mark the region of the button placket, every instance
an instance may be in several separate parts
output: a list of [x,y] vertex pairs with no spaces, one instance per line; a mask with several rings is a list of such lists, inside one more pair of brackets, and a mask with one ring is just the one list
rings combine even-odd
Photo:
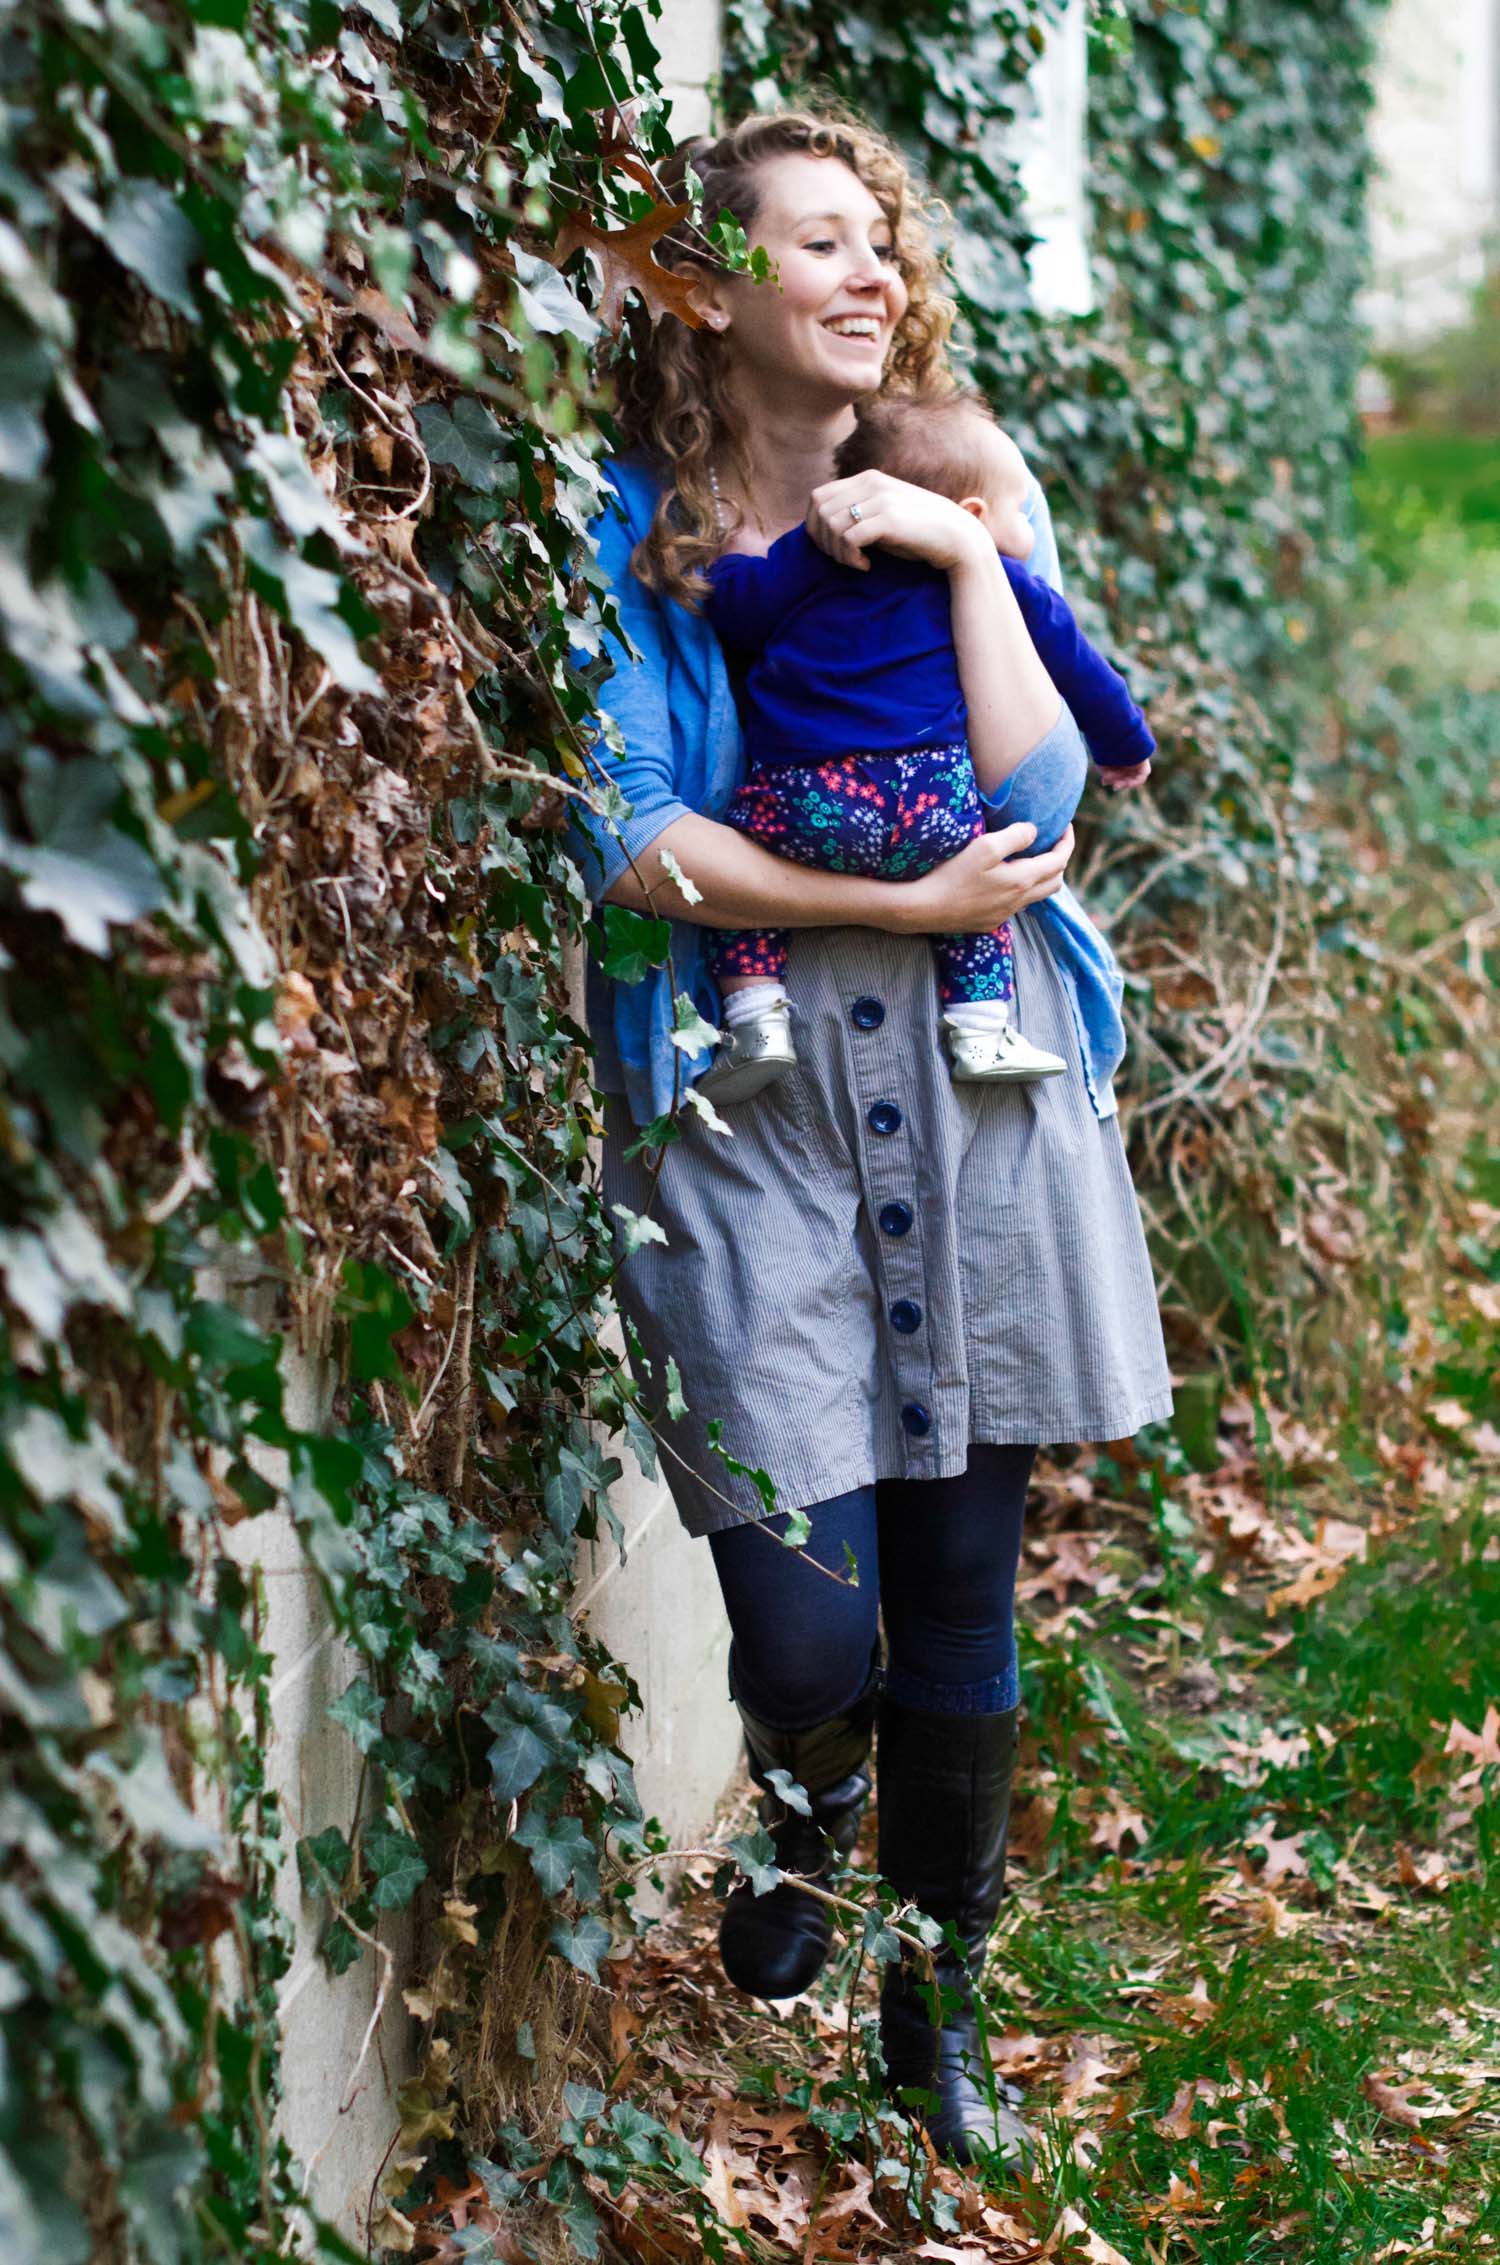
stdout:
[[875,1225],[884,1318],[883,1351],[905,1445],[905,1470],[917,1478],[932,1473],[938,1448],[933,1413],[932,1354],[924,1308],[925,1284],[916,1159],[907,1121],[909,1105],[899,1073],[899,1053],[890,1041],[884,1002],[874,993],[862,993],[847,1003],[859,1107],[858,1145],[861,1180],[867,1210]]

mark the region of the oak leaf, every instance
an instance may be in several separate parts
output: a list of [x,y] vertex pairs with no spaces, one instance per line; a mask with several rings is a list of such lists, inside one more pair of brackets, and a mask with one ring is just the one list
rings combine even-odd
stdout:
[[702,327],[703,318],[692,303],[692,284],[686,275],[660,266],[652,256],[652,246],[691,214],[691,205],[658,205],[647,217],[620,229],[604,229],[575,215],[559,231],[555,257],[560,268],[578,249],[588,249],[599,259],[605,283],[598,311],[599,320],[614,335],[622,327],[626,296],[633,288],[643,300],[653,324],[669,312],[693,328]]

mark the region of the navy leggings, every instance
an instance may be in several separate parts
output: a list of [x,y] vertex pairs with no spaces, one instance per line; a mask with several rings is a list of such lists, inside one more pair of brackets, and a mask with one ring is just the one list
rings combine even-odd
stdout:
[[[996,1713],[1017,1703],[1013,1605],[1025,1500],[1034,1447],[975,1445],[963,1476],[925,1481],[884,1481],[810,1507],[811,1538],[801,1553],[776,1540],[786,1516],[714,1533],[709,1538],[732,1629],[731,1679],[734,1695],[752,1715],[779,1729],[807,1728],[842,1711],[865,1689],[882,1615],[889,1653],[883,1688],[894,1699],[932,1713]],[[850,1584],[847,1552],[857,1564],[858,1584]]]

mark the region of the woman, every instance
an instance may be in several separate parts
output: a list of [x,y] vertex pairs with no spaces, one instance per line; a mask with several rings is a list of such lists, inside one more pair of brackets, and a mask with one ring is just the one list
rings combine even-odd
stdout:
[[[786,112],[689,146],[707,214],[729,211],[776,263],[772,285],[723,272],[687,237],[660,252],[691,275],[702,328],[664,321],[621,372],[619,510],[600,525],[600,552],[630,643],[605,694],[624,748],[608,760],[632,811],[618,830],[580,833],[579,862],[595,899],[673,917],[673,970],[627,989],[591,970],[591,1017],[608,1104],[605,1200],[660,1223],[621,1270],[620,1297],[660,1421],[669,1479],[685,1526],[710,1540],[732,1628],[731,1686],[783,1870],[812,1875],[854,1843],[876,1730],[880,1869],[902,1895],[954,1931],[933,1994],[919,1968],[894,1966],[882,1986],[881,2028],[889,2082],[948,2153],[1026,2155],[1028,2136],[979,2065],[972,1991],[1001,1894],[1018,1700],[1011,1608],[1026,1487],[1037,1442],[1125,1436],[1171,1406],[1153,1290],[1098,1035],[1049,942],[1045,914],[1072,847],[1054,806],[1071,811],[1085,762],[1076,730],[1030,643],[993,547],[956,504],[882,475],[830,476],[861,394],[940,381],[951,312],[910,179],[891,146],[863,127]],[[740,776],[733,693],[700,606],[702,566],[726,547],[757,553],[804,519],[815,541],[847,560],[852,524],[949,573],[957,651],[1003,650],[1010,686],[1011,817],[922,879],[898,884],[783,863],[717,819]],[[714,1019],[702,930],[771,926],[795,930],[789,980],[802,1068],[735,1111],[731,1138],[691,1109],[653,1178],[638,1136],[709,1061],[672,1044],[672,984]],[[1070,1064],[1044,1087],[955,1087],[938,1046],[929,932],[991,929],[1016,914],[1017,980],[1028,1032]],[[773,1999],[805,1989],[827,1954],[828,1910],[787,1881],[761,1899],[737,1889],[720,1930],[726,1972],[738,1986]],[[1045,506],[1033,484],[1034,571],[1057,571]],[[805,1550],[777,1546],[794,1510],[809,1520]],[[790,1779],[806,1790],[807,1816],[781,1798]],[[665,1388],[675,1360],[688,1409]],[[877,1673],[877,1611],[889,1657]]]

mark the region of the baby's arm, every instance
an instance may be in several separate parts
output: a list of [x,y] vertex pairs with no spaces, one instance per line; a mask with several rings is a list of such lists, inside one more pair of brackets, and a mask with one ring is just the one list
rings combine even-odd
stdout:
[[1004,566],[1036,648],[1087,740],[1092,757],[1114,790],[1141,784],[1149,775],[1156,744],[1144,714],[1131,696],[1124,679],[1085,638],[1062,596],[1009,559]]
[[704,611],[723,645],[747,660],[763,651],[790,608],[824,578],[827,564],[801,528],[778,540],[764,557],[725,552],[709,567],[710,594]]

